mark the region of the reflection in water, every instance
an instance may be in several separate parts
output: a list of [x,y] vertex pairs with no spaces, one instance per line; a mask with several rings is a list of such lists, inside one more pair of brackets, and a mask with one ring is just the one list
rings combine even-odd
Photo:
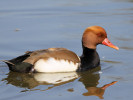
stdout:
[[93,96],[91,95],[97,96],[101,99],[103,99],[103,96],[106,88],[116,83],[118,81],[114,81],[114,82],[107,84],[102,87],[91,87],[85,88],[89,91],[85,93],[82,94],[85,96]]
[[[3,79],[3,81],[7,81],[7,84],[11,84],[18,87],[26,88],[28,90],[23,90],[25,91],[29,91],[30,88],[30,92],[31,91],[35,89],[32,89],[40,85],[54,85],[52,86],[47,88],[49,89],[54,87],[57,86],[73,81],[78,78],[78,74],[76,72],[64,73],[34,73],[30,74],[26,73],[22,73],[14,72],[10,71],[8,74],[8,77]],[[43,91],[45,91],[44,89]]]
[[[87,89],[88,92],[82,94],[85,96],[97,96],[101,99],[103,99],[103,94],[104,96],[105,89],[111,85],[115,84],[117,81],[115,81],[109,84],[107,84],[102,87],[98,87],[96,86],[100,83],[98,82],[100,78],[100,76],[97,72],[101,70],[99,66],[98,68],[94,69],[89,72],[88,71],[86,72],[80,73],[80,77],[79,81],[80,81],[84,84],[86,89]],[[96,73],[98,74],[95,74]]]
[[[18,87],[20,87],[26,89],[20,92],[33,91],[37,90],[44,91],[49,90],[57,86],[59,86],[73,81],[78,78],[79,78],[79,82],[82,82],[87,90],[88,92],[82,94],[85,96],[89,96],[93,95],[97,96],[102,99],[106,88],[111,85],[112,85],[117,82],[113,82],[109,84],[105,85],[102,87],[97,87],[97,86],[99,83],[100,76],[97,72],[97,74],[93,74],[96,72],[100,70],[101,70],[100,67],[97,68],[90,71],[82,72],[78,73],[74,72],[66,73],[35,73],[31,74],[25,73],[9,72],[7,78],[5,78],[1,81],[6,81],[7,84],[11,84]],[[46,85],[48,86],[47,89],[42,90],[38,89],[33,89],[38,86],[40,85]],[[74,92],[74,90],[72,87],[71,89],[67,89],[67,91],[72,92]]]
[[76,80],[74,79],[78,78],[78,74],[75,72],[70,72],[68,73],[44,73],[46,74],[42,73],[38,73],[34,74],[34,77],[36,81],[40,83],[51,84],[56,85],[54,84],[58,84],[67,83],[71,81],[69,80]]

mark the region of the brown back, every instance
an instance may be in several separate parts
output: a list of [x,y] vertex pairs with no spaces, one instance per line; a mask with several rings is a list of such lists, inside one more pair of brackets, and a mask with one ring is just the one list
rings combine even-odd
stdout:
[[29,53],[30,53],[30,57],[29,57],[25,60],[23,61],[29,63],[33,65],[36,64],[34,63],[40,59],[42,59],[47,60],[47,59],[52,57],[53,58],[57,59],[58,60],[62,59],[74,62],[75,63],[79,63],[80,61],[79,57],[73,52],[64,48],[51,48],[47,49],[39,50],[31,52],[26,52]]

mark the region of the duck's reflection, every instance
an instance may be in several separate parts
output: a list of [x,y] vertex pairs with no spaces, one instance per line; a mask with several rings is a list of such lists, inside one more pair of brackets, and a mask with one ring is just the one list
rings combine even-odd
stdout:
[[106,88],[116,83],[118,81],[114,81],[101,87],[91,87],[85,88],[89,91],[85,93],[82,94],[85,96],[93,96],[91,95],[97,96],[101,99],[103,99],[103,96]]
[[[49,85],[51,86],[46,89],[46,90],[50,89],[56,86],[62,85],[63,84],[68,83],[73,81],[79,77],[77,73],[76,72],[62,73],[33,73],[31,74],[23,73],[11,72],[13,71],[9,72],[7,78],[6,78],[2,80],[7,82],[7,84],[11,84],[15,86],[24,88],[26,89],[25,91],[29,89],[31,90],[35,90],[32,88],[34,88],[40,85]],[[45,91],[44,89],[43,91]]]
[[[96,74],[93,73],[96,72],[100,70],[100,67],[97,68],[90,71],[82,72],[78,73],[74,72],[66,73],[37,73],[31,74],[21,73],[13,72],[9,72],[7,78],[6,78],[2,80],[7,82],[7,84],[12,84],[12,85],[26,89],[22,92],[28,91],[37,90],[39,89],[33,89],[36,87],[40,85],[47,85],[49,86],[45,89],[40,91],[44,91],[52,89],[54,87],[58,86],[74,81],[76,79],[77,79],[84,84],[84,85],[88,92],[82,94],[85,96],[89,96],[93,95],[97,96],[102,99],[106,88],[111,85],[112,85],[117,82],[116,81],[109,84],[105,85],[102,87],[97,87],[97,86],[99,83],[100,75],[98,73]],[[72,92],[74,91],[73,87],[72,89],[68,89],[67,91]]]

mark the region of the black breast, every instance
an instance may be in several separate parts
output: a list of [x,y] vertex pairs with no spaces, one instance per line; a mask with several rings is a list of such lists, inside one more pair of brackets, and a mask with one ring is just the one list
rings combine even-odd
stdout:
[[79,71],[83,71],[91,69],[99,66],[100,62],[100,59],[98,53],[97,54],[96,49],[91,49],[84,47],[83,48],[83,53],[81,57],[80,56],[81,61],[81,65],[80,66]]

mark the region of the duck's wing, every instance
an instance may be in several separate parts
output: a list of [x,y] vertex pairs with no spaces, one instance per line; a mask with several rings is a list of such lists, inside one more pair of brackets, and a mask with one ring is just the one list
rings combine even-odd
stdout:
[[63,60],[61,59],[71,61],[75,63],[79,63],[80,61],[79,57],[73,52],[64,48],[50,48],[48,49],[35,51],[29,54],[31,55],[26,59],[22,62],[26,62],[29,63],[33,65],[40,59],[48,60],[50,58],[54,58],[59,60]]

